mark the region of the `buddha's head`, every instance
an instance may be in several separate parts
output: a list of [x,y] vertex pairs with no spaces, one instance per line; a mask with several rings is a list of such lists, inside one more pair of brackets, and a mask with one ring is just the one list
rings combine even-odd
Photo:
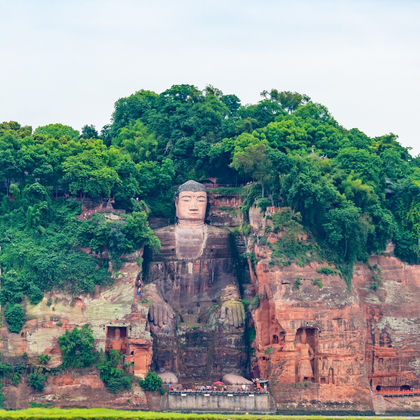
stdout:
[[205,217],[207,204],[207,195],[205,187],[201,184],[192,180],[190,180],[179,186],[175,197],[176,215],[178,220],[178,224],[196,226],[203,225]]

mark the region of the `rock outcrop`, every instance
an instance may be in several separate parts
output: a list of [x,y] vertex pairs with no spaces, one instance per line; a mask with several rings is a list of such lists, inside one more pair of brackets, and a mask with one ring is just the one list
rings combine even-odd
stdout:
[[82,369],[76,372],[66,373],[58,375],[50,375],[43,392],[36,392],[26,384],[22,382],[17,387],[13,386],[7,387],[5,391],[5,408],[10,409],[23,409],[28,408],[30,402],[40,405],[61,407],[88,408],[102,407],[107,408],[132,409],[149,409],[148,401],[145,394],[138,383],[134,382],[130,391],[121,392],[116,395],[109,392],[105,387],[96,370]]
[[[132,372],[137,376],[145,376],[152,361],[152,339],[147,323],[148,306],[137,293],[137,287],[141,270],[137,263],[143,252],[139,251],[124,257],[125,262],[119,270],[112,285],[101,290],[99,286],[93,295],[82,295],[75,298],[63,292],[56,291],[46,294],[43,300],[35,306],[26,303],[27,320],[20,334],[9,333],[4,325],[0,330],[3,339],[0,343],[0,350],[5,360],[13,362],[14,358],[27,354],[30,362],[37,364],[39,355],[46,354],[52,356],[47,368],[52,368],[61,364],[61,354],[57,338],[64,334],[65,330],[86,324],[93,330],[96,351],[114,349],[121,351],[125,356],[125,363],[132,363]],[[110,398],[110,393],[106,391],[97,371],[85,374],[50,376],[48,384],[42,395],[35,394],[30,396],[32,390],[21,383],[18,388],[8,387],[6,391],[6,408],[28,408],[28,401],[50,402],[58,406],[81,406],[122,407],[115,398]],[[130,399],[134,407],[144,407],[142,396]],[[140,395],[142,390],[134,392]]]
[[[271,246],[256,243],[251,246],[257,262],[251,271],[254,286],[261,302],[252,315],[257,337],[253,343],[255,354],[252,363],[252,375],[270,379],[272,393],[280,410],[342,410],[371,411],[376,409],[378,397],[375,392],[380,389],[403,389],[420,385],[419,365],[420,361],[420,310],[418,304],[420,300],[420,266],[410,266],[393,257],[375,256],[370,259],[370,265],[358,265],[355,270],[351,291],[338,274],[323,275],[320,263],[312,262],[302,267],[293,264],[283,267],[271,264]],[[255,207],[250,219],[256,233],[265,229],[266,221]],[[388,397],[382,404],[384,411],[404,411]],[[372,269],[381,274],[379,288],[374,292]],[[410,401],[410,410],[420,410],[420,402],[414,396]],[[272,233],[268,235],[268,242],[276,242],[279,235]]]
[[[362,303],[366,329],[365,355],[367,376],[372,390],[376,391],[397,390],[407,390],[412,387],[420,389],[420,265],[407,265],[396,258],[386,256],[372,256],[370,260],[370,266],[375,268],[380,279],[379,287],[376,291],[372,291],[372,271],[365,265],[356,267],[353,282],[354,291]],[[408,410],[420,411],[420,399],[406,397],[406,403],[402,404],[399,398],[385,398],[386,411],[404,411],[403,406]]]

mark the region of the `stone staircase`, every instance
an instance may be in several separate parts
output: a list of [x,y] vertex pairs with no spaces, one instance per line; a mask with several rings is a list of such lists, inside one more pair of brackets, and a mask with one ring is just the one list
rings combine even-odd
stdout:
[[374,411],[376,415],[382,415],[386,413],[386,411],[387,405],[385,400],[382,396],[375,394],[372,395],[372,400]]

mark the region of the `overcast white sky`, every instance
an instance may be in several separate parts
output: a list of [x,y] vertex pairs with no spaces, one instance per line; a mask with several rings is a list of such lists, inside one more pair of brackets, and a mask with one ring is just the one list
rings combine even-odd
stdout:
[[199,0],[62,0],[0,0],[0,121],[14,120],[33,127],[58,122],[80,129],[85,124],[93,124],[99,129],[110,120],[115,100],[141,89],[148,89],[160,92],[177,83],[189,83],[203,89],[209,83],[225,92],[237,94],[244,104],[258,102],[260,92],[265,89],[289,90],[307,94],[315,101],[326,105],[338,122],[347,128],[357,127],[370,136],[377,136],[392,132],[398,135],[401,143],[413,148],[412,155],[420,153],[419,117],[420,75],[420,1],[411,0],[351,1]]

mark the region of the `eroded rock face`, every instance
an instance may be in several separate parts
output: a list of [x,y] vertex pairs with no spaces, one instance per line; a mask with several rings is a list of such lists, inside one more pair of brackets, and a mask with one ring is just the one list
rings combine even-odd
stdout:
[[207,218],[211,225],[219,227],[227,227],[240,226],[243,222],[243,216],[240,208],[243,202],[242,198],[236,195],[232,195],[225,193],[214,193],[209,189],[209,202],[210,206]]
[[[420,267],[407,265],[395,258],[383,256],[370,258],[370,265],[359,265],[355,269],[351,292],[339,275],[323,275],[316,271],[322,266],[314,262],[303,267],[292,264],[284,268],[270,265],[271,250],[269,246],[255,244],[252,249],[259,261],[251,270],[254,287],[259,295],[260,305],[252,314],[257,336],[254,342],[255,356],[252,361],[252,375],[270,379],[271,389],[279,409],[300,409],[378,411],[378,412],[403,411],[395,399],[376,396],[377,387],[384,389],[398,389],[405,386],[420,387]],[[250,218],[255,230],[264,229],[266,222],[256,209]],[[406,410],[419,411],[420,399],[413,396],[406,405]],[[372,291],[373,277],[372,265],[381,278],[379,289]],[[270,232],[267,236],[268,242],[276,242],[278,235]]]
[[372,271],[366,266],[356,266],[353,282],[354,288],[363,303],[363,307],[367,330],[366,339],[366,366],[370,383],[373,389],[380,388],[384,389],[391,388],[398,389],[403,387],[420,385],[420,266],[408,265],[393,257],[375,256],[370,259],[371,266],[377,266],[379,270],[380,283],[378,291],[372,291]]
[[[302,268],[294,265],[271,271],[263,259],[257,264],[255,281],[260,298],[260,305],[253,314],[256,331],[254,373],[259,376],[270,379],[272,391],[276,402],[283,408],[304,408],[309,401],[317,401],[321,409],[323,403],[333,403],[338,408],[371,410],[370,392],[365,363],[365,327],[362,308],[357,299],[348,290],[343,280],[336,276],[324,279],[322,289],[313,284],[313,279],[320,275],[315,271],[320,265],[314,264]],[[298,290],[295,286],[296,278],[300,278],[301,285]]]
[[96,370],[83,369],[76,372],[69,373],[65,373],[55,376],[49,376],[48,380],[42,393],[36,392],[26,384],[22,382],[16,387],[12,386],[5,388],[5,394],[6,398],[5,405],[5,409],[23,409],[28,408],[29,401],[39,404],[50,404],[53,406],[69,408],[72,407],[76,408],[78,407],[93,408],[97,407],[127,409],[148,409],[148,402],[145,394],[138,384],[134,381],[131,390],[122,392],[116,395],[109,392],[105,387]]
[[[136,262],[142,254],[142,250],[128,256],[112,286],[102,289],[97,289],[94,295],[84,295],[74,298],[63,292],[56,292],[46,295],[38,305],[34,306],[26,304],[27,321],[20,334],[10,334],[5,327],[1,328],[2,341],[0,351],[7,360],[27,352],[29,360],[37,365],[40,354],[48,354],[52,357],[48,367],[54,367],[61,364],[61,354],[58,342],[58,337],[64,334],[65,330],[88,323],[93,332],[96,350],[103,350],[116,349],[125,354],[125,363],[133,363],[133,373],[138,376],[145,376],[152,361],[152,338],[148,329],[147,320],[148,307],[137,293],[137,284],[141,269]],[[76,389],[84,390],[89,396],[89,387],[94,388],[100,379],[97,375],[94,383],[87,378],[80,377],[74,384]],[[109,394],[104,391],[95,400],[96,406],[112,406],[109,402],[109,395],[103,401],[101,396]],[[67,401],[63,396],[57,399],[57,404],[69,405],[73,399],[68,392],[63,394],[70,396]]]

